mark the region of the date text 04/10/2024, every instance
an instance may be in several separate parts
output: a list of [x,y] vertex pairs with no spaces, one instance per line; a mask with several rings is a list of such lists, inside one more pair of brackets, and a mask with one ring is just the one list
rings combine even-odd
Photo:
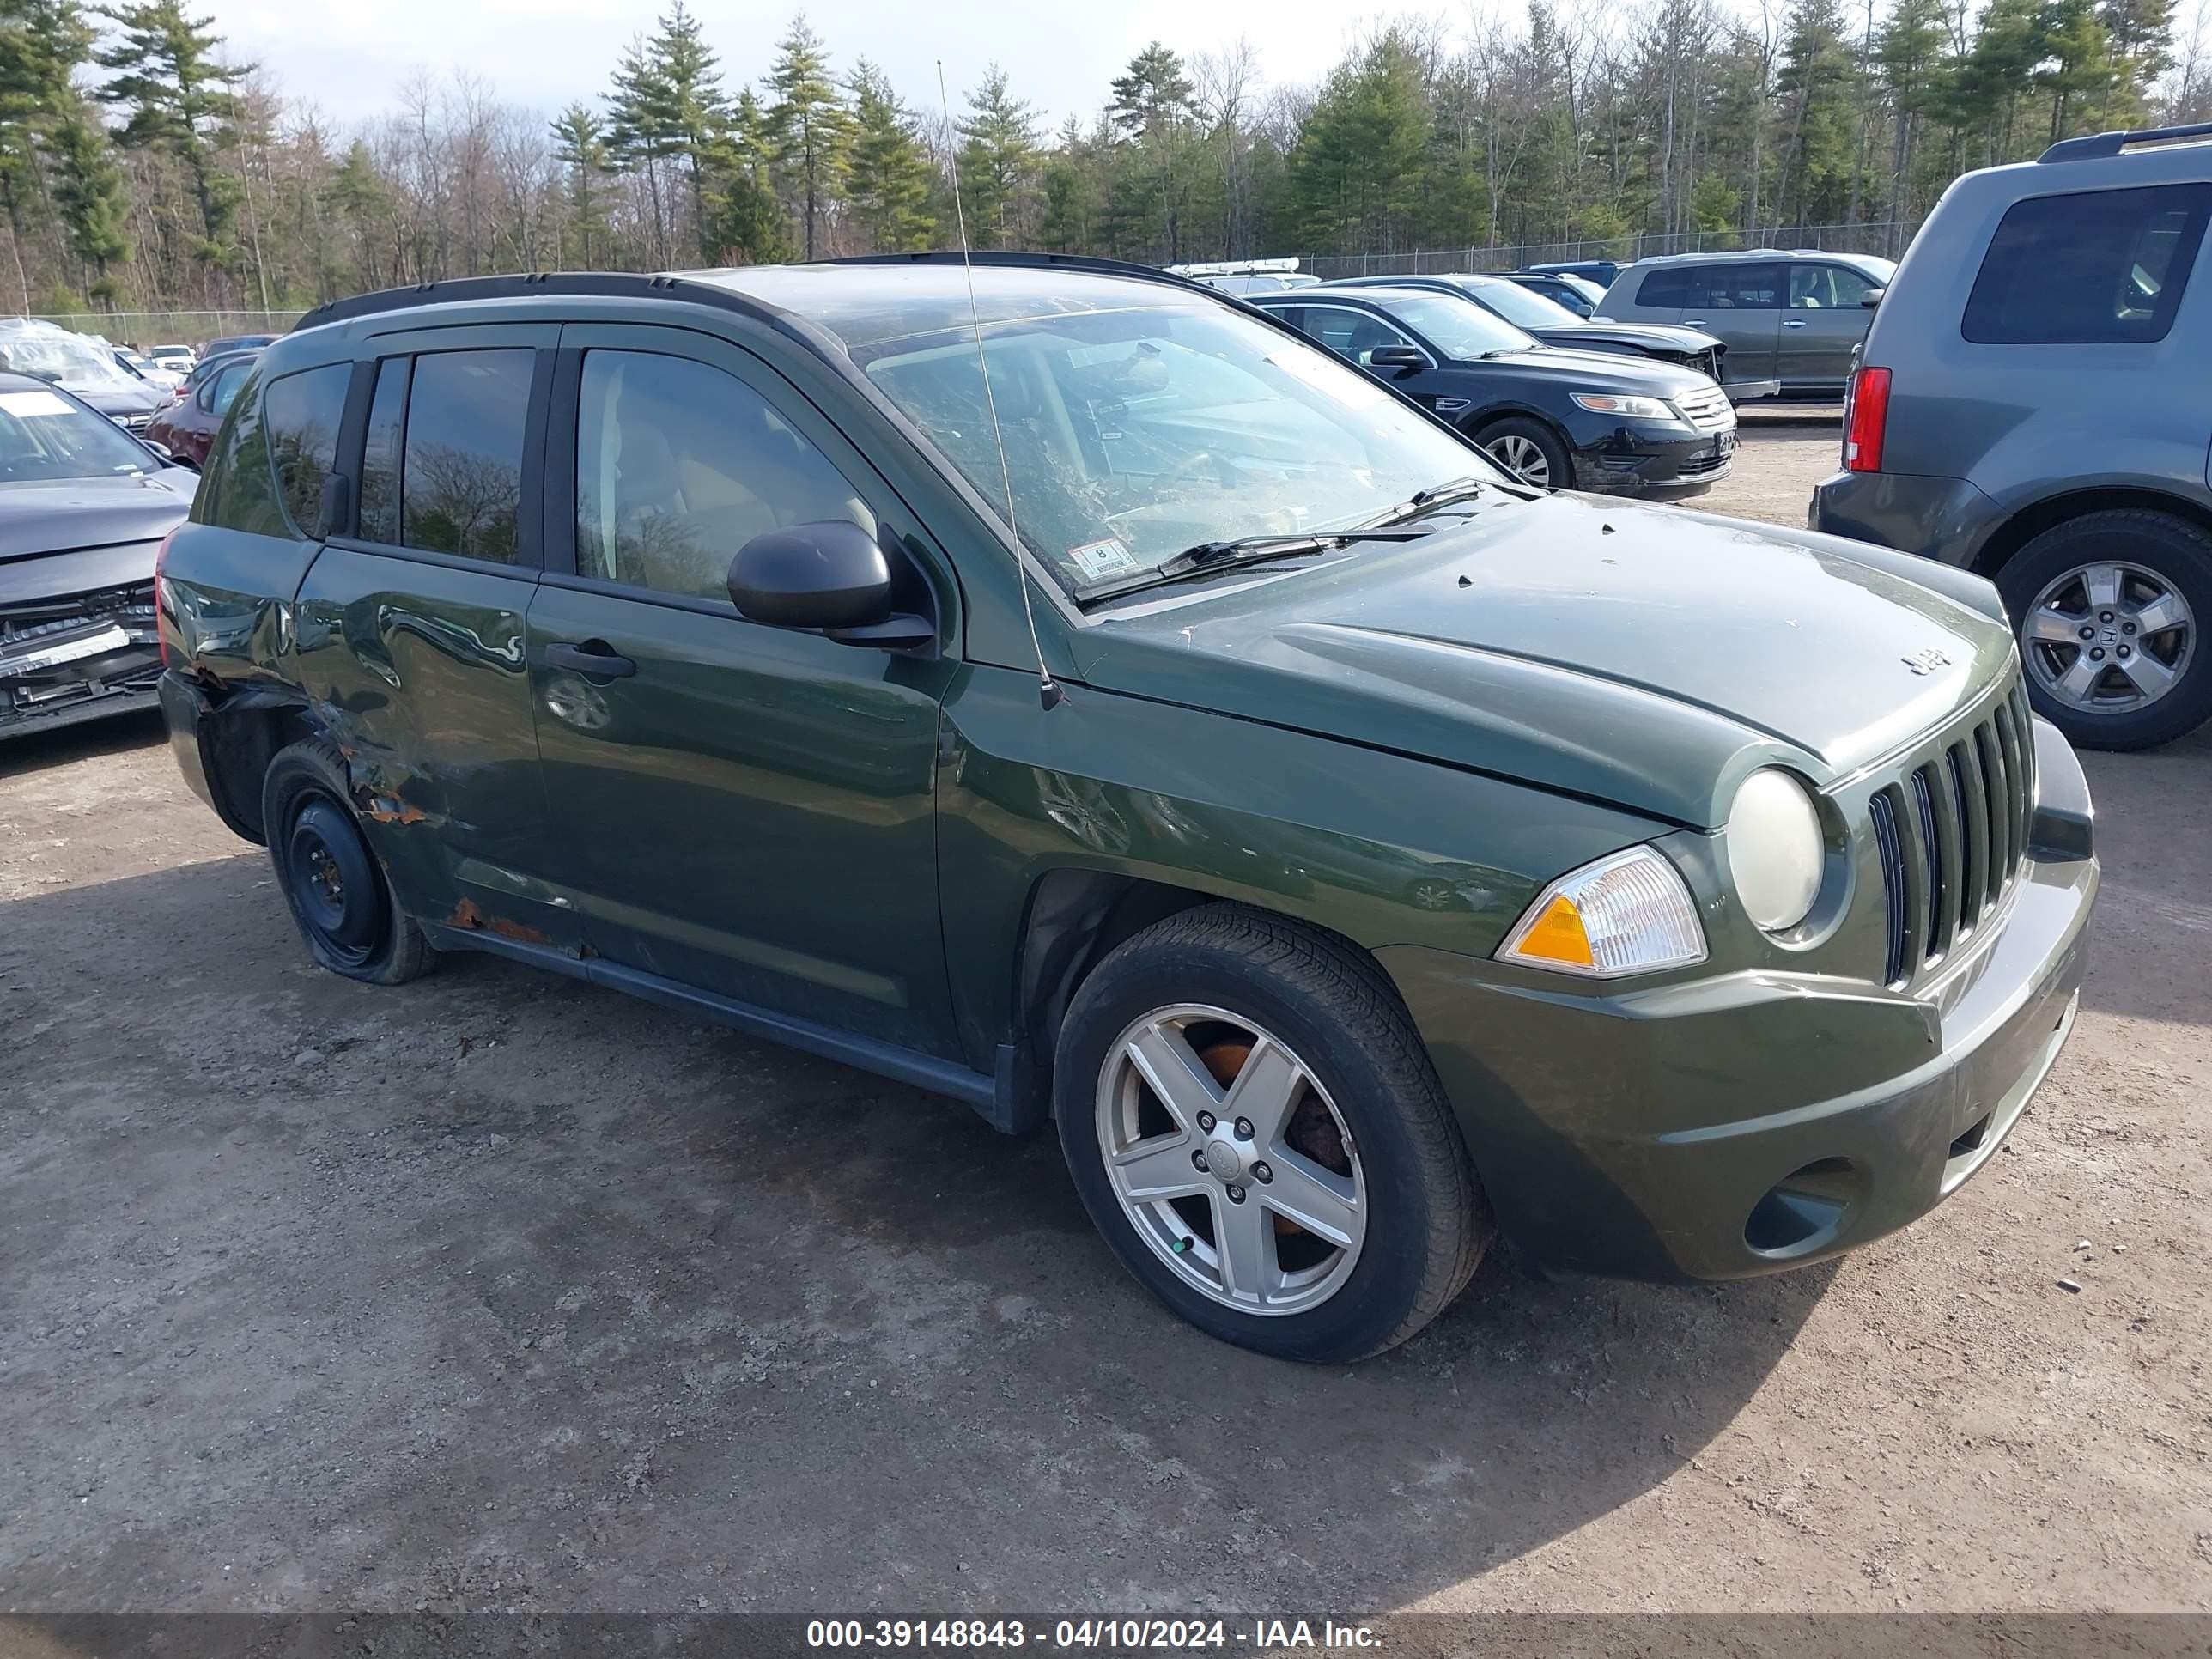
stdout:
[[1077,1651],[1183,1651],[1233,1649],[1260,1654],[1301,1650],[1370,1650],[1381,1645],[1379,1634],[1364,1624],[1339,1624],[1332,1620],[1253,1620],[1245,1624],[1201,1619],[1105,1618],[1030,1621],[1023,1620],[815,1620],[808,1622],[805,1641],[810,1648],[935,1652],[1036,1646]]

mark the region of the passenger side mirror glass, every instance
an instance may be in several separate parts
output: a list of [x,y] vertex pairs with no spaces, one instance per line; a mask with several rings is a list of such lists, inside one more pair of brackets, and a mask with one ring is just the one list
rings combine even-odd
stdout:
[[1863,307],[1871,308],[1877,307],[1882,300],[1886,293],[1886,289],[1881,287],[1874,287],[1863,291],[1861,303]]
[[1426,355],[1418,349],[1409,345],[1386,345],[1375,348],[1366,354],[1367,366],[1376,370],[1394,371],[1407,371],[1425,368],[1430,365]]
[[926,618],[894,615],[892,576],[885,556],[873,536],[852,521],[841,520],[804,524],[764,533],[749,541],[732,560],[728,576],[729,594],[743,617],[766,625],[822,631],[842,642],[902,649],[930,643],[935,630]]

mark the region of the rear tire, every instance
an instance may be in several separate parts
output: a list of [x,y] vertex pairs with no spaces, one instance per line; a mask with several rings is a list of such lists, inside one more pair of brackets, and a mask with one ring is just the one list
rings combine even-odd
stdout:
[[415,978],[435,967],[436,953],[417,926],[398,908],[387,878],[367,843],[349,802],[346,763],[335,746],[320,738],[295,742],[274,757],[263,780],[263,823],[278,884],[310,954],[319,964],[340,975],[373,984],[395,985]]
[[1169,917],[1121,944],[1079,987],[1058,1041],[1054,1098],[1061,1146],[1085,1206],[1126,1267],[1171,1310],[1212,1336],[1271,1356],[1319,1363],[1354,1360],[1399,1344],[1430,1322],[1465,1288],[1495,1228],[1428,1054],[1389,982],[1370,959],[1332,936],[1242,905],[1211,904]]
[[1554,490],[1573,488],[1574,471],[1571,453],[1556,432],[1540,422],[1527,417],[1509,417],[1484,426],[1474,441],[1502,466],[1532,486]]
[[2013,555],[1996,578],[2020,642],[2033,706],[2078,746],[2124,751],[2154,747],[2182,737],[2212,718],[2212,650],[2203,633],[2212,622],[2212,535],[2185,520],[2154,510],[2118,509],[2087,514],[2045,530]]

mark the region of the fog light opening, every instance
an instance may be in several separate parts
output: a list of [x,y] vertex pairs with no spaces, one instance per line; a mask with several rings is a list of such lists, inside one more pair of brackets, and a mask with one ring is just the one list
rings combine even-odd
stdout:
[[1744,1235],[1747,1246],[1762,1256],[1785,1259],[1823,1248],[1835,1238],[1863,1193],[1864,1179],[1857,1166],[1848,1158],[1833,1157],[1808,1164],[1773,1186],[1755,1205],[1747,1218]]
[[1979,1151],[1987,1140],[1995,1115],[1989,1112],[1978,1120],[1950,1144],[1948,1158],[1955,1159]]

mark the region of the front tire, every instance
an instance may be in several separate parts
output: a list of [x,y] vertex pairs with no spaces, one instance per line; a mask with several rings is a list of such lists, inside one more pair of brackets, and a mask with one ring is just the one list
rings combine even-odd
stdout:
[[1525,483],[1535,487],[1553,490],[1573,488],[1574,471],[1569,449],[1553,429],[1540,422],[1525,417],[1510,417],[1486,425],[1474,440],[1492,459]]
[[1395,1346],[1434,1318],[1467,1285],[1494,1228],[1434,1069],[1401,1005],[1373,962],[1331,936],[1240,905],[1211,904],[1167,918],[1122,944],[1082,983],[1060,1030],[1054,1101],[1063,1150],[1084,1206],[1127,1268],[1172,1310],[1212,1336],[1276,1357],[1328,1364],[1356,1359]]
[[2091,513],[2051,527],[2029,541],[2004,565],[1996,580],[2016,632],[2033,707],[2077,745],[2106,750],[2136,750],[2172,742],[2212,718],[2212,651],[2202,634],[2212,619],[2212,537],[2196,526],[2160,512],[2126,509]]
[[349,803],[344,758],[327,739],[312,738],[292,744],[274,757],[263,780],[263,821],[277,882],[310,954],[319,965],[344,976],[373,984],[395,985],[419,976],[435,965],[436,954],[416,923],[398,909],[384,872],[366,842]]

